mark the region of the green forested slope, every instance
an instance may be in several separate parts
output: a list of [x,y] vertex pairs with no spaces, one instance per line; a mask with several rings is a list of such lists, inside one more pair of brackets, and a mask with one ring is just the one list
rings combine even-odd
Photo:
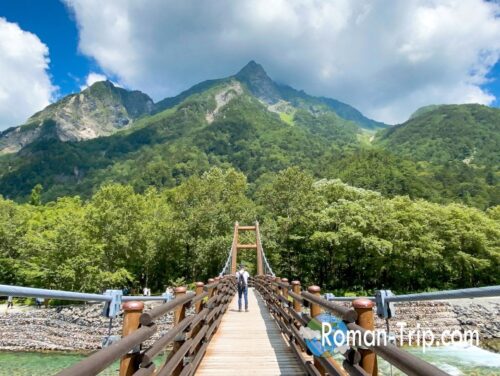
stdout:
[[[405,123],[380,131],[375,137],[372,129],[386,126],[368,119],[351,107],[326,98],[313,97],[289,87],[275,83],[258,64],[251,62],[236,75],[225,79],[205,81],[174,97],[165,99],[154,106],[153,115],[143,115],[130,127],[109,136],[78,142],[62,142],[56,137],[41,137],[16,153],[0,156],[0,195],[20,201],[26,201],[32,188],[37,184],[43,184],[43,200],[48,201],[68,194],[89,198],[104,182],[130,183],[137,192],[144,192],[150,185],[158,188],[175,186],[189,177],[207,170],[212,166],[233,167],[246,174],[252,184],[265,175],[296,165],[318,178],[339,178],[352,185],[378,191],[387,196],[402,195],[443,203],[460,202],[483,209],[500,204],[499,165],[500,110],[478,105],[454,105],[432,106],[419,110]],[[117,94],[108,85],[96,85],[90,89],[102,101],[108,91]],[[55,133],[57,124],[48,117],[41,126],[46,134]]]
[[450,162],[462,162],[479,167],[490,166],[498,166],[500,162],[500,110],[482,105],[470,104],[462,105],[444,105],[428,109],[421,114],[413,117],[407,122],[383,131],[378,141],[381,145],[396,154],[420,161],[442,164]]
[[162,186],[172,186],[194,173],[206,170],[211,165],[231,165],[245,172],[252,180],[264,172],[278,171],[290,165],[298,165],[308,169],[320,165],[324,155],[332,150],[357,142],[356,136],[359,131],[357,126],[338,117],[332,113],[314,117],[302,112],[297,113],[297,125],[291,126],[283,122],[277,114],[269,111],[257,99],[245,92],[231,100],[221,108],[210,124],[205,115],[215,109],[214,94],[225,90],[225,82],[200,94],[194,94],[175,107],[139,121],[134,128],[108,137],[75,143],[69,142],[63,143],[53,139],[40,141],[26,147],[16,157],[6,156],[0,159],[4,172],[0,178],[0,192],[8,197],[26,198],[33,186],[40,183],[45,187],[45,199],[54,199],[60,195],[77,194],[88,196],[105,181],[131,182],[139,192],[149,185]]
[[380,132],[375,142],[378,147],[385,149],[396,156],[416,162],[416,167],[420,174],[432,176],[431,183],[444,199],[460,201],[483,208],[500,203],[500,191],[498,182],[500,178],[500,110],[482,105],[465,104],[463,105],[452,105],[430,106],[416,113],[405,123]]

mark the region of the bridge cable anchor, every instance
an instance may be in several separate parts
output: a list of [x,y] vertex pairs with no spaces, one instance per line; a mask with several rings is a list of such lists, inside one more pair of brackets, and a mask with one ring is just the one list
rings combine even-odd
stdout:
[[385,300],[390,297],[395,296],[391,290],[377,290],[375,296],[377,315],[381,318],[387,319],[391,318],[395,316],[394,303]]

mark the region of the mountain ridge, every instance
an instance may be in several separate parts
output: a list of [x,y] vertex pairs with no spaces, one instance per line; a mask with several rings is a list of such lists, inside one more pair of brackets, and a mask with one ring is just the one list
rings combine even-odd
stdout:
[[[489,141],[499,138],[500,110],[471,105],[441,106],[431,111],[425,111],[404,123],[378,132],[375,136],[361,127],[359,123],[344,118],[316,98],[311,99],[292,88],[288,98],[273,96],[286,89],[272,82],[256,62],[241,73],[224,79],[205,81],[172,98],[161,109],[158,102],[148,113],[135,119],[134,123],[104,137],[78,141],[74,140],[63,142],[57,137],[57,124],[49,118],[42,125],[43,135],[16,153],[0,156],[0,195],[22,201],[26,200],[33,186],[41,183],[44,187],[43,200],[53,200],[66,195],[90,197],[100,185],[110,182],[129,184],[140,193],[151,187],[174,187],[190,176],[203,173],[213,166],[224,168],[233,167],[243,172],[253,184],[290,166],[295,166],[308,171],[318,178],[340,178],[347,183],[358,187],[376,190],[386,195],[406,195],[441,202],[457,201],[483,208],[500,203],[498,153]],[[487,152],[462,156],[464,144],[479,149],[484,143],[487,139]],[[461,124],[466,132],[457,132],[457,140],[448,131]],[[258,85],[259,97],[252,93],[252,85]],[[259,80],[265,80],[269,85],[259,85]],[[435,138],[445,142],[440,147]],[[456,157],[442,157],[445,152]]]
[[[146,94],[136,90],[127,90],[116,86],[110,81],[97,82],[80,92],[68,95],[31,116],[24,124],[0,132],[0,154],[16,152],[39,138],[55,137],[62,141],[78,141],[110,135],[131,125],[138,118],[145,115],[154,115],[179,104],[191,95],[205,91],[217,85],[236,80],[244,84],[253,95],[270,106],[282,101],[294,107],[315,111],[332,111],[344,119],[356,122],[360,127],[372,130],[386,127],[387,125],[367,118],[360,112],[351,106],[331,98],[310,96],[287,85],[278,84],[271,79],[261,65],[252,60],[233,76],[201,82],[173,97],[164,98],[156,103]],[[277,110],[269,108],[272,112]]]
[[139,91],[130,91],[117,87],[109,81],[99,81],[78,93],[68,95],[31,116],[26,123],[20,126],[10,128],[0,133],[0,154],[16,152],[39,138],[55,137],[62,141],[80,141],[109,135],[132,124],[135,120],[145,114],[151,113],[154,104],[150,97]]

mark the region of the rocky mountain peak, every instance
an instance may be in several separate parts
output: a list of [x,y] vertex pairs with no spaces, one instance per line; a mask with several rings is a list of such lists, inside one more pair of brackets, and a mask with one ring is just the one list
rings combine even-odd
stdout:
[[282,98],[277,87],[273,80],[269,77],[262,66],[253,60],[252,60],[235,75],[236,79],[245,84],[252,94],[267,103],[272,104],[277,102]]
[[251,78],[249,77],[271,80],[262,66],[253,60],[252,60],[246,64],[236,75],[238,77],[244,77]]
[[131,125],[135,119],[152,111],[154,104],[150,97],[139,91],[131,91],[115,86],[111,81],[99,81],[79,93],[71,94],[48,106],[28,119],[26,124],[8,129],[0,134],[0,154],[16,152],[25,146],[39,139],[54,138],[64,141],[77,141],[110,135],[123,128]]

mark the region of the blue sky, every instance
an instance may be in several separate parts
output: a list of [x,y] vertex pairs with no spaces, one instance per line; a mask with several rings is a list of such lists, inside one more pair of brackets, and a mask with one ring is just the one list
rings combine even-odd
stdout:
[[489,73],[488,77],[491,81],[484,85],[481,85],[488,91],[494,95],[496,99],[495,100],[492,104],[492,106],[496,107],[500,107],[500,62],[497,62]]
[[80,86],[85,82],[85,78],[90,71],[99,71],[98,65],[88,58],[78,52],[78,30],[74,17],[66,6],[60,0],[45,0],[41,1],[25,0],[17,0],[13,1],[3,1],[0,10],[0,17],[5,17],[7,21],[17,23],[23,30],[31,32],[38,36],[42,42],[48,46],[50,53],[50,73],[53,82],[59,89],[59,95],[64,95],[81,90]]
[[227,76],[235,73],[251,59],[261,63],[272,78],[312,94],[330,97],[349,103],[371,118],[393,124],[406,120],[410,114],[421,106],[444,103],[480,103],[500,107],[500,3],[479,0],[420,0],[390,3],[386,0],[372,0],[368,2],[351,2],[320,0],[305,4],[298,0],[252,0],[205,2],[190,0],[151,0],[147,4],[134,0],[3,0],[0,7],[0,113],[0,130],[20,124],[36,111],[64,95],[78,91],[88,83],[106,77],[126,88],[142,90],[156,100],[175,95],[202,80]]

